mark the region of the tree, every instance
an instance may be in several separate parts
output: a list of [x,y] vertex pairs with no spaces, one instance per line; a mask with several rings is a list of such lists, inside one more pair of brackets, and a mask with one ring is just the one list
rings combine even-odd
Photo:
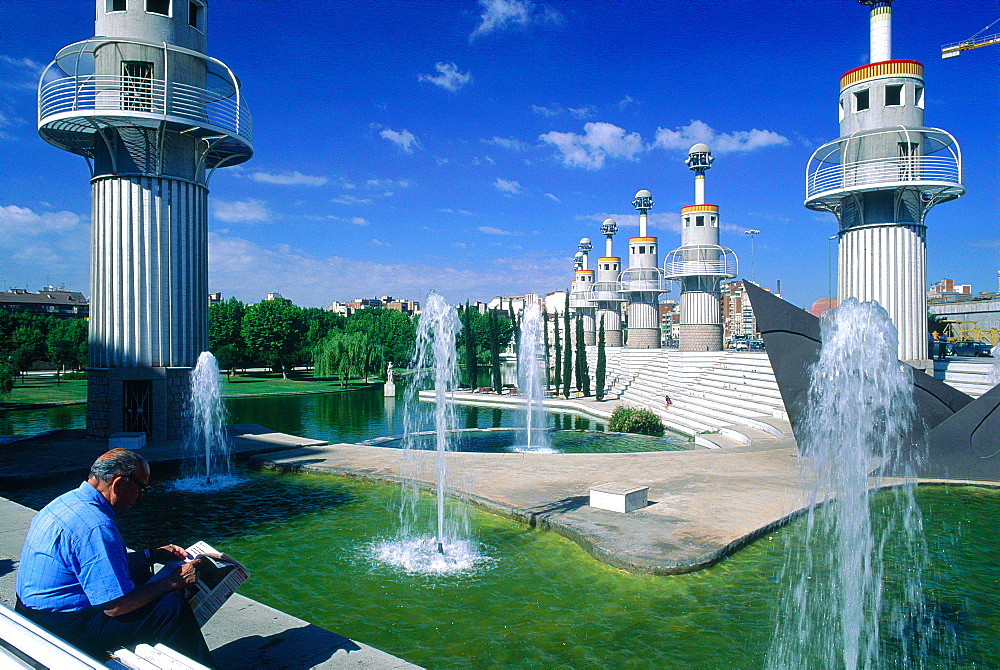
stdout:
[[260,360],[281,370],[283,379],[287,379],[288,364],[300,349],[304,337],[305,322],[299,307],[281,300],[266,300],[247,307],[242,321],[241,334],[252,354]]
[[478,384],[478,354],[475,328],[473,328],[474,316],[467,300],[465,308],[462,313],[463,333],[463,337],[465,353],[465,366],[470,388],[474,390]]
[[564,355],[562,376],[563,382],[563,394],[565,398],[569,398],[570,394],[572,370],[572,355],[570,318],[569,307],[569,291],[565,291],[564,321],[565,343],[563,354]]
[[550,367],[549,341],[548,322],[548,316],[543,306],[542,315],[542,324],[544,348],[544,362],[546,373],[545,379],[546,389],[550,386],[551,382]]
[[582,392],[584,397],[590,397],[590,381],[586,353],[582,315],[578,313],[576,316],[576,356],[575,375],[577,388]]
[[416,338],[416,325],[410,317],[397,310],[381,308],[364,308],[354,313],[346,322],[344,331],[348,333],[365,333],[371,343],[379,343],[383,352],[382,356],[386,360],[391,360],[395,366],[406,366],[412,356]]
[[514,342],[514,350],[518,355],[520,352],[520,343],[521,327],[516,313],[513,306],[513,299],[509,299],[509,311]]
[[502,380],[500,364],[501,338],[498,310],[494,309],[489,311],[489,330],[490,360],[492,368],[492,376],[494,389],[497,394],[502,393]]
[[73,366],[78,363],[79,359],[80,342],[86,340],[87,332],[87,322],[80,320],[75,319],[71,320],[62,320],[52,325],[46,338],[46,345],[48,360],[57,366],[57,386],[60,382],[60,371],[65,371],[67,366]]
[[209,310],[209,348],[216,356],[221,347],[228,345],[241,349],[245,344],[242,337],[242,321],[247,309],[246,305],[234,297],[230,297],[228,300],[210,305]]
[[16,372],[14,368],[5,360],[0,360],[0,398],[4,397],[10,393],[13,389]]
[[597,356],[595,376],[595,392],[597,401],[603,401],[605,398],[606,356],[605,346],[606,348],[604,324],[604,315],[602,314],[600,320],[597,347]]
[[554,334],[554,356],[553,377],[555,391],[558,395],[562,382],[562,357],[559,316],[558,312],[553,314]]

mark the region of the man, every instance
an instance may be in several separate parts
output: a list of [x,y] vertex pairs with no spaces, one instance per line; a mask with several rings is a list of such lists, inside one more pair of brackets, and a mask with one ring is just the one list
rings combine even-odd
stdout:
[[58,497],[39,512],[32,521],[22,551],[16,584],[18,612],[95,657],[122,647],[140,643],[162,643],[206,665],[213,665],[208,648],[182,590],[197,582],[199,559],[181,565],[164,578],[136,585],[129,572],[150,574],[151,565],[188,557],[183,549],[173,544],[142,552],[128,553],[113,518],[127,512],[148,486],[150,474],[149,465],[141,455],[126,449],[114,449],[97,458],[86,481],[77,488]]

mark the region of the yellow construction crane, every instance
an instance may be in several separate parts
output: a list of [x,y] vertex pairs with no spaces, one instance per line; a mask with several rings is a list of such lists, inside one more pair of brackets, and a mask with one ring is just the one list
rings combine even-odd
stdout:
[[950,58],[959,56],[963,50],[964,51],[1000,43],[1000,33],[996,33],[988,35],[982,35],[989,30],[1000,21],[1000,19],[998,19],[967,39],[959,42],[948,44],[942,46],[942,58]]

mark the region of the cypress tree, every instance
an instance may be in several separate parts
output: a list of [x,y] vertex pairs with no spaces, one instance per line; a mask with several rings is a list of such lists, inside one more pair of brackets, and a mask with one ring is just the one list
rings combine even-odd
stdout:
[[569,291],[565,292],[564,322],[565,344],[563,353],[564,357],[563,362],[563,394],[565,398],[569,398],[570,394],[572,370],[572,359],[571,332],[569,306]]
[[582,315],[578,313],[576,317],[576,378],[577,388],[582,391],[584,397],[590,397],[590,382],[584,338],[584,333]]
[[551,385],[550,362],[550,341],[548,327],[548,317],[547,313],[543,308],[542,315],[542,323],[544,343],[544,358],[546,374],[545,383],[547,390]]
[[595,387],[596,399],[603,402],[605,395],[606,361],[605,342],[604,317],[603,313],[600,320],[597,347],[597,356],[595,376]]
[[562,382],[562,349],[561,344],[559,316],[557,312],[553,315],[554,331],[554,356],[553,377],[555,391],[558,395]]
[[500,349],[499,320],[498,309],[490,310],[489,329],[489,336],[491,351],[491,359],[493,383],[495,392],[500,394],[502,390],[502,380],[500,364]]
[[467,301],[463,315],[463,326],[465,330],[465,346],[466,370],[470,387],[473,390],[478,386],[478,358],[477,345],[474,324],[475,316]]

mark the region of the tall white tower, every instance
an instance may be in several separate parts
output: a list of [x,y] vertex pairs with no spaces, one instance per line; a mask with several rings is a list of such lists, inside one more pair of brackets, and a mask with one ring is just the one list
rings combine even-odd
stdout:
[[732,250],[720,246],[719,206],[705,203],[705,174],[714,161],[708,146],[699,142],[691,148],[686,163],[695,174],[695,203],[682,208],[681,247],[670,252],[665,260],[664,274],[667,279],[680,280],[681,294],[679,303],[680,319],[678,331],[679,347],[680,351],[719,351],[723,349],[723,327],[722,323],[720,281],[736,276],[737,259]]
[[621,347],[623,342],[621,323],[621,305],[623,301],[619,279],[620,271],[620,258],[613,255],[612,240],[618,229],[615,221],[609,218],[602,223],[601,232],[606,238],[605,255],[598,258],[597,263],[596,281],[593,286],[592,298],[595,309],[595,324],[599,329],[602,318],[605,332],[605,343],[607,347]]
[[661,344],[661,333],[659,319],[659,295],[664,292],[663,281],[658,259],[658,239],[647,235],[647,216],[654,203],[648,190],[639,190],[632,204],[639,212],[639,235],[629,239],[629,267],[621,274],[622,294],[628,298],[628,336],[627,347],[631,349],[659,348]]
[[592,292],[595,274],[593,270],[589,268],[589,253],[593,246],[589,238],[582,238],[578,246],[579,250],[575,256],[575,276],[570,297],[570,306],[581,316],[583,323],[584,345],[596,345],[595,317],[595,307],[592,301]]
[[208,344],[207,182],[216,168],[245,162],[252,156],[251,119],[236,77],[225,64],[206,55],[207,0],[96,0],[96,37],[63,48],[43,73],[39,86],[39,134],[53,146],[84,156],[90,169],[92,193],[91,286],[87,428],[91,437],[103,437],[118,431],[143,431],[156,440],[181,437],[189,371]]
[[849,71],[841,76],[839,110],[841,137],[815,150],[807,168],[805,205],[810,209],[834,213],[839,220],[838,295],[840,302],[850,297],[878,301],[888,312],[899,332],[899,359],[923,369],[929,368],[926,334],[926,216],[933,205],[965,195],[960,148],[955,138],[945,131],[924,126],[925,95],[922,63],[910,60],[891,60],[891,0],[858,0],[871,7],[870,24],[871,63]]

